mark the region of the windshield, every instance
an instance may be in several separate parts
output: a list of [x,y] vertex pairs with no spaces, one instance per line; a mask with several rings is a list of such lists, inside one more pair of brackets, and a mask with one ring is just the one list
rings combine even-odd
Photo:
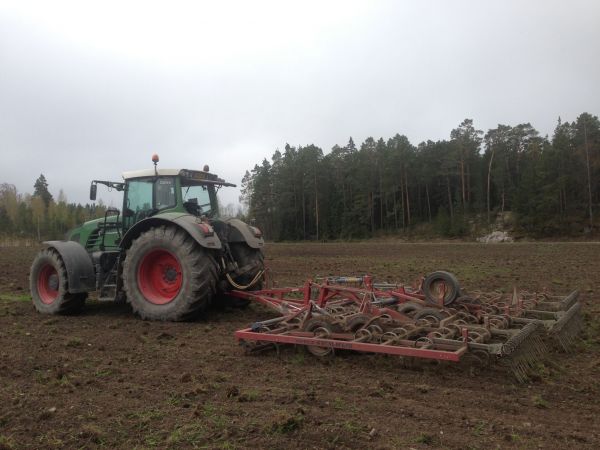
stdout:
[[158,178],[153,177],[136,179],[128,181],[126,190],[124,215],[128,220],[125,221],[130,225],[161,210],[176,206],[175,181],[174,177],[162,177]]
[[215,215],[216,211],[214,212],[211,204],[210,193],[208,187],[203,185],[185,186],[182,186],[182,198],[184,206],[189,213],[196,215],[203,215],[211,216]]

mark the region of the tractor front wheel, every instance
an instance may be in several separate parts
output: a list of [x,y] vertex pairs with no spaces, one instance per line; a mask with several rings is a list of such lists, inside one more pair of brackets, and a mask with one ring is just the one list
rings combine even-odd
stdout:
[[208,307],[215,292],[217,279],[217,268],[213,257],[183,230],[173,226],[162,226],[148,230],[135,239],[127,252],[123,268],[123,281],[128,300],[135,312],[144,319],[170,321],[180,321],[194,319]]
[[68,280],[64,263],[57,252],[51,249],[44,249],[38,253],[32,264],[30,272],[30,288],[33,304],[37,311],[48,314],[69,314],[79,312],[84,305],[87,294],[83,293],[72,294],[68,292]]

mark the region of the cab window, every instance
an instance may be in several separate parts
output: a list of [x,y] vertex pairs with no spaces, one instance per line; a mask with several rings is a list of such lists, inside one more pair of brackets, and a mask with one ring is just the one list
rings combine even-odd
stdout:
[[125,228],[128,228],[135,223],[164,209],[176,206],[175,178],[171,177],[159,178],[152,177],[150,178],[141,178],[128,181],[126,190],[124,210]]

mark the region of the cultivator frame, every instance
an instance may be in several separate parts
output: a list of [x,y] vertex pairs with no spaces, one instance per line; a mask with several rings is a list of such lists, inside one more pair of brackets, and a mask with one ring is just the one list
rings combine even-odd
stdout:
[[448,272],[436,272],[416,282],[412,287],[403,284],[374,283],[372,277],[329,277],[306,282],[302,287],[265,289],[258,291],[233,291],[232,296],[257,302],[279,313],[279,317],[254,323],[248,328],[237,331],[235,336],[250,352],[283,344],[301,345],[317,356],[329,356],[337,349],[371,353],[379,353],[411,358],[457,362],[467,360],[482,365],[498,362],[509,367],[520,381],[526,380],[528,372],[544,356],[549,342],[557,342],[562,349],[568,350],[581,327],[581,307],[578,301],[578,290],[563,298],[542,293],[517,292],[516,287],[509,295],[496,292],[475,292],[470,296],[462,295],[456,279]]

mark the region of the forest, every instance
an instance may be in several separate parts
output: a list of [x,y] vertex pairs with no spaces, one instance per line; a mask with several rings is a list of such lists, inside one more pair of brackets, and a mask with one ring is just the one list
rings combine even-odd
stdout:
[[592,236],[598,228],[594,215],[600,203],[600,123],[597,116],[582,112],[574,122],[564,122],[559,118],[552,137],[542,136],[531,124],[501,125],[484,133],[475,127],[473,120],[466,119],[450,132],[449,139],[412,144],[406,136],[398,134],[386,140],[369,137],[358,147],[351,137],[345,146],[335,145],[329,153],[314,145],[294,147],[289,144],[245,173],[240,200],[247,207],[248,215],[272,240],[314,240],[366,238],[375,236],[428,234],[449,237],[470,236],[474,228],[492,230],[497,217],[510,213],[513,228],[521,235],[535,237],[572,236]]
[[[245,207],[245,219],[255,221],[269,240],[315,240],[354,239],[384,236],[418,236],[463,237],[494,228],[497,217],[510,211],[513,222],[511,226],[521,234],[532,237],[595,236],[599,227],[595,214],[600,208],[600,122],[597,116],[582,112],[573,123],[558,121],[552,137],[543,137],[529,122],[513,126],[501,125],[484,133],[475,127],[473,120],[466,119],[450,132],[449,139],[412,144],[406,136],[398,134],[386,140],[369,137],[358,147],[351,137],[345,146],[335,145],[327,155],[316,145],[294,147],[289,145],[244,174],[240,200]],[[87,220],[103,216],[107,208],[101,202],[83,205],[68,202],[62,190],[54,200],[43,173],[35,182],[33,195],[18,193],[14,185],[0,183],[0,236],[25,237],[37,239],[60,238],[71,228]]]
[[34,191],[32,195],[19,193],[14,185],[4,183],[0,183],[0,237],[31,238],[40,241],[44,239],[62,239],[68,230],[90,219],[104,216],[107,207],[100,201],[95,204],[82,205],[68,202],[65,193],[61,190],[56,201],[48,190],[48,182],[42,173],[34,183]]

